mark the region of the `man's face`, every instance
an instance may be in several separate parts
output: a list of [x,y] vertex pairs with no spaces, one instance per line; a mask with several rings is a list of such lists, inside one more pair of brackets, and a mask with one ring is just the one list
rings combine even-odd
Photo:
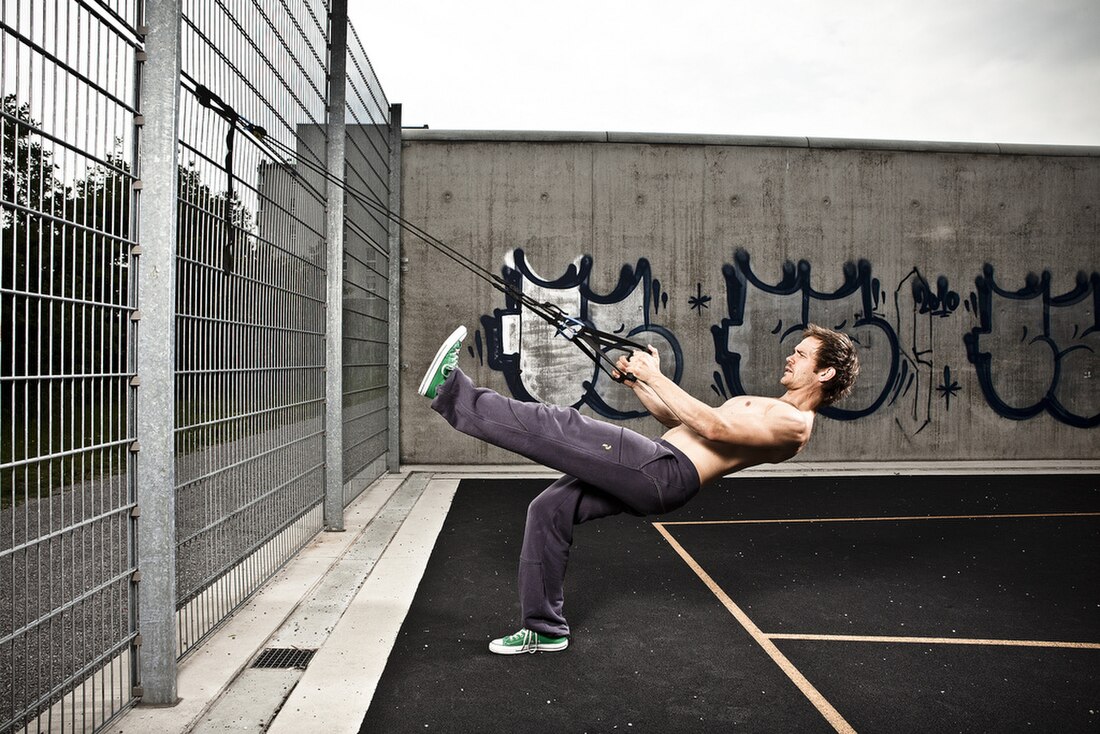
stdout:
[[818,378],[815,372],[817,367],[817,353],[820,345],[818,339],[811,337],[806,337],[794,349],[793,353],[786,358],[780,384],[789,390],[796,389],[817,382]]

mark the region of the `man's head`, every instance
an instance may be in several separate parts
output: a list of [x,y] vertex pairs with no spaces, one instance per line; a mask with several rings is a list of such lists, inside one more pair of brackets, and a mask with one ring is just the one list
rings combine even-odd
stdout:
[[830,405],[849,394],[859,373],[860,368],[853,341],[845,334],[810,323],[803,332],[803,338],[813,340],[817,346],[814,356],[814,373],[822,388],[822,404]]

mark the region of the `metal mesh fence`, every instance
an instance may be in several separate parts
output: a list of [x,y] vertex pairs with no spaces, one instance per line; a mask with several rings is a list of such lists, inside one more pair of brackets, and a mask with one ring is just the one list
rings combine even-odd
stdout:
[[179,651],[185,653],[320,528],[324,482],[325,186],[294,160],[274,159],[238,130],[229,141],[230,122],[202,103],[194,89],[203,84],[245,119],[264,128],[270,138],[323,165],[325,157],[327,18],[323,3],[272,3],[195,0],[184,4],[182,67],[185,84],[181,101],[177,319],[176,432],[177,604],[180,608]]
[[[348,480],[365,472],[369,480],[386,471],[384,461],[388,440],[390,270],[389,222],[352,196],[346,197],[344,289],[344,477],[346,494],[352,487]],[[389,117],[389,106],[355,30],[350,27],[348,37],[346,109],[347,135],[345,178],[348,186],[384,204],[388,202],[391,186]],[[354,498],[346,495],[345,504]]]
[[0,731],[81,730],[101,726],[131,700],[131,645],[134,639],[132,524],[133,490],[129,447],[134,439],[131,409],[133,283],[130,274],[136,100],[137,2],[50,2],[6,0],[0,6],[0,75],[2,79],[0,193],[0,322],[3,330],[0,480]]
[[[143,41],[143,0],[0,0],[1,111],[0,314],[4,340],[0,360],[0,731],[96,731],[132,703],[139,677],[137,497],[136,368],[137,269],[132,267],[138,205]],[[174,303],[176,317],[174,423],[177,656],[189,652],[321,528],[324,490],[327,198],[335,192],[309,164],[326,167],[331,5],[324,0],[183,0],[175,293],[157,295]],[[372,479],[386,469],[389,258],[386,223],[348,199],[344,285],[344,458],[340,476]],[[353,30],[348,69],[346,183],[386,203],[390,193],[391,126],[387,101]],[[267,145],[233,125],[234,116],[265,129]],[[220,114],[201,86],[225,101]]]

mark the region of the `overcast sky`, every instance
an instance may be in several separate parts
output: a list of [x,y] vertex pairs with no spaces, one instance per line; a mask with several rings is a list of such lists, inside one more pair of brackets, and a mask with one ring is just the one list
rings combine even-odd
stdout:
[[404,125],[452,129],[610,131],[1100,145],[1100,0],[754,0],[553,0],[421,0],[416,3],[349,0],[351,18],[390,101],[403,104]]

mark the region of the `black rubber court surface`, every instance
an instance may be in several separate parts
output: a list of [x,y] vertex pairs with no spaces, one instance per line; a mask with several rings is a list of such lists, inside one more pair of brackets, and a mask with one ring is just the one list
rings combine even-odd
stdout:
[[760,478],[733,478],[705,488],[689,506],[661,518],[607,518],[577,528],[566,588],[566,611],[574,632],[566,652],[500,657],[487,652],[488,640],[520,628],[514,580],[526,506],[548,480],[463,480],[365,719],[362,732],[831,732],[1100,732],[1100,477],[1093,475]]

